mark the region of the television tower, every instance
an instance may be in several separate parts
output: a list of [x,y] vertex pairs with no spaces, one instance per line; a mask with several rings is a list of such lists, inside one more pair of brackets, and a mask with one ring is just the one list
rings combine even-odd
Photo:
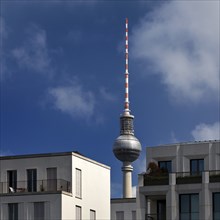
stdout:
[[134,135],[134,131],[133,124],[134,116],[130,114],[129,103],[129,83],[128,60],[128,20],[126,17],[125,46],[125,95],[124,110],[120,117],[120,135],[115,141],[113,147],[113,152],[116,158],[121,161],[123,162],[122,168],[123,176],[123,198],[131,198],[132,196],[132,170],[133,172],[132,162],[136,160],[139,156],[141,151],[141,145],[139,141]]

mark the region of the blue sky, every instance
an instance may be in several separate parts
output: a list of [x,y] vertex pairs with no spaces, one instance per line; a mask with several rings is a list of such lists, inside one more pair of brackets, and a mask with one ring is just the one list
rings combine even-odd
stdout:
[[219,139],[220,128],[219,121],[220,108],[219,61],[219,31],[219,1],[83,1],[55,1],[51,0],[43,1],[4,1],[0,2],[1,36],[1,138],[0,155],[12,155],[51,152],[78,151],[88,157],[108,165],[112,167],[112,196],[119,196],[121,192],[121,163],[115,159],[111,149],[115,139],[119,134],[119,117],[123,110],[124,94],[124,59],[125,17],[129,18],[129,61],[130,83],[130,106],[132,113],[135,117],[135,134],[139,139],[143,147],[143,152],[139,160],[134,163],[134,186],[137,182],[136,174],[144,171],[145,147],[163,144],[199,140]]

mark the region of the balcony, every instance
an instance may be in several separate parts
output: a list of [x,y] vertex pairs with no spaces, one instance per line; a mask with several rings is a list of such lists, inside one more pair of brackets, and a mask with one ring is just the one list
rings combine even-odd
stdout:
[[220,182],[220,170],[217,170],[213,171],[209,171],[209,182],[211,183]]
[[183,172],[179,173],[176,173],[176,184],[189,184],[202,183],[202,172],[195,173],[189,172]]
[[166,173],[162,173],[154,175],[144,173],[140,175],[141,179],[140,182],[140,186],[153,186],[166,185],[173,184],[171,185],[179,184],[177,185],[184,184],[191,184],[208,183],[220,183],[220,170],[216,170],[214,171],[206,171],[197,173],[187,172],[169,173],[171,174]]
[[0,182],[0,194],[11,193],[24,193],[43,192],[56,192],[60,191],[71,192],[71,186],[70,182],[62,179],[53,179],[49,180],[45,180],[29,181],[31,182],[25,181],[21,181],[13,182],[13,183],[10,187],[9,183],[5,182]]
[[147,174],[144,174],[144,186],[160,185],[168,185],[169,183],[169,178],[168,173],[166,173],[156,176],[151,175]]

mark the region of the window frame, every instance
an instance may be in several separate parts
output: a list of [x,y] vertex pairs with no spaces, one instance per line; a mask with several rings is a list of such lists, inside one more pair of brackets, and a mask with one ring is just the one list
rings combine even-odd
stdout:
[[[194,193],[190,194],[179,194],[179,219],[181,220],[181,214],[184,214],[185,213],[189,215],[188,217],[189,219],[187,220],[191,220],[191,214],[196,213],[198,213],[198,220],[199,220],[199,202],[198,205],[198,212],[192,212],[192,196],[196,196],[194,195],[198,196],[198,201],[199,199],[199,193]],[[181,196],[188,196],[188,204],[187,202],[188,208],[188,212],[181,212],[182,209]]]
[[[158,161],[158,166],[160,169],[165,168],[163,169],[167,170],[168,173],[172,173],[172,164],[172,160],[165,160],[163,161]],[[169,170],[167,164],[170,163],[170,168],[171,170]],[[162,163],[166,164],[165,165],[165,167],[162,167],[161,166]]]
[[[220,208],[219,211],[216,211],[215,209],[215,195],[219,195],[220,197],[220,192],[213,192],[212,195],[212,206],[213,220],[217,220],[217,218],[215,218],[215,214],[218,213],[220,214]],[[216,202],[218,205],[219,203]]]
[[[82,220],[82,207],[77,205],[75,207],[75,219],[78,220]],[[77,210],[79,210],[79,215],[80,215],[78,219],[77,212]]]
[[[203,170],[204,172],[204,158],[201,158],[197,159],[190,159],[190,174],[193,175],[200,175],[198,176],[202,175]],[[193,171],[192,169],[193,165],[191,164],[194,162],[196,162],[196,171]],[[203,166],[201,171],[200,169],[200,161],[202,161],[203,162]]]
[[18,220],[19,211],[18,208],[18,203],[8,203],[8,220]]
[[[75,168],[75,197],[79,199],[82,199],[82,170],[78,168]],[[79,173],[79,177],[78,175]]]

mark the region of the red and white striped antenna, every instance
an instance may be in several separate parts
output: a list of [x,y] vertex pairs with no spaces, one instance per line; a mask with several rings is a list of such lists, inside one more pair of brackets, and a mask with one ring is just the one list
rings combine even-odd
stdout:
[[130,114],[129,103],[129,80],[128,63],[128,18],[126,18],[126,22],[125,27],[126,27],[125,32],[125,98],[124,109],[124,113],[129,114]]

